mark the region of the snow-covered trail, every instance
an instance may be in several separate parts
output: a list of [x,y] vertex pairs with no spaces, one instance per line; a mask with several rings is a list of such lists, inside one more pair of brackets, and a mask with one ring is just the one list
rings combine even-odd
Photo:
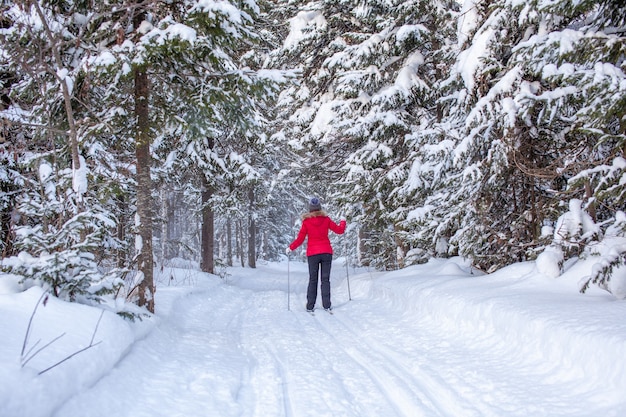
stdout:
[[[124,416],[276,416],[415,417],[592,416],[599,411],[608,416],[621,411],[600,406],[607,399],[592,390],[578,366],[566,370],[549,355],[529,349],[519,354],[519,340],[506,340],[507,335],[494,334],[490,328],[453,331],[436,318],[436,313],[425,315],[405,314],[406,309],[394,300],[394,291],[382,284],[372,291],[373,274],[364,274],[352,277],[353,301],[348,301],[345,271],[335,264],[332,278],[335,313],[331,315],[319,309],[313,317],[304,311],[306,279],[305,265],[291,262],[291,311],[287,310],[287,283],[285,271],[270,265],[254,271],[241,269],[224,284],[218,281],[177,298],[167,311],[161,313],[162,323],[145,339],[138,342],[113,371],[90,389],[74,398],[57,411],[55,417]],[[160,289],[162,297],[172,296],[177,290]]]

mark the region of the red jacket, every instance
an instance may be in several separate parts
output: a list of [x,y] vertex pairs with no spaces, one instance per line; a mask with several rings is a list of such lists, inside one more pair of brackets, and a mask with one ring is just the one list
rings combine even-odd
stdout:
[[320,254],[332,254],[333,252],[328,235],[329,229],[338,234],[343,234],[346,227],[346,221],[342,219],[338,225],[329,218],[324,211],[314,211],[303,215],[303,221],[299,232],[295,240],[290,244],[289,249],[294,250],[304,242],[304,238],[308,236],[306,256],[310,256]]

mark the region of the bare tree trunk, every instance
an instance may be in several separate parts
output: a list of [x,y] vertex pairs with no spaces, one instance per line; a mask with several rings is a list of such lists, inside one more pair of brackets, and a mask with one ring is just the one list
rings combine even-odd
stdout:
[[254,208],[254,190],[251,186],[248,193],[249,201],[249,211],[248,234],[248,265],[252,268],[256,268],[256,226]]
[[149,95],[149,83],[146,68],[139,67],[134,70],[135,93],[135,112],[137,123],[136,141],[137,185],[137,211],[138,223],[137,228],[139,241],[137,246],[139,250],[138,267],[143,276],[138,288],[140,306],[145,306],[150,312],[154,312],[154,297],[155,291],[153,271],[152,232],[152,186],[150,174],[151,159],[150,152],[149,119],[148,99]]
[[268,252],[268,248],[269,244],[268,239],[269,241],[267,230],[263,230],[261,240],[260,251],[261,252],[257,254],[257,258],[258,257],[265,259]]
[[242,267],[245,267],[245,262],[243,246],[243,228],[242,221],[238,219],[237,224],[237,229],[236,233],[237,237],[237,250],[240,261]]
[[402,241],[399,236],[400,229],[397,224],[394,224],[394,239],[396,248],[396,263],[397,269],[401,269],[405,267],[405,259],[407,250],[405,245]]
[[[117,227],[117,237],[121,243],[124,241],[126,237],[124,224],[126,219],[124,218],[126,217],[124,212],[125,206],[125,201],[124,196],[122,193],[117,201],[117,205],[119,209],[120,216],[118,220]],[[123,248],[117,249],[117,266],[122,269],[126,264],[126,252]]]
[[531,214],[532,218],[529,226],[531,229],[532,234],[531,235],[533,242],[536,242],[540,236],[541,232],[541,226],[539,220],[539,211],[540,211],[538,207],[539,203],[539,199],[536,192],[535,187],[535,178],[528,178],[530,188],[531,196]]
[[359,265],[365,266],[369,266],[370,262],[364,259],[363,255],[367,253],[367,249],[365,243],[367,237],[363,229],[359,227],[358,233],[357,240],[358,238],[357,247],[357,260]]
[[[592,201],[591,200],[593,196],[593,192],[591,188],[591,187],[589,180],[585,181],[585,196],[587,200],[588,201]],[[596,203],[592,202],[588,207],[588,213],[592,218],[595,222],[597,219],[596,207]]]
[[233,266],[233,262],[232,257],[233,257],[232,238],[232,224],[231,219],[228,219],[227,222],[227,265],[231,267]]
[[[78,171],[81,167],[78,148],[78,136],[73,111],[72,103],[71,101],[72,97],[66,79],[60,75],[61,71],[64,67],[59,49],[57,43],[61,41],[55,38],[48,24],[46,17],[42,11],[38,1],[30,2],[34,7],[37,14],[41,21],[43,27],[50,43],[51,50],[57,67],[56,71],[52,70],[50,71],[60,83],[64,102],[64,106],[68,124],[71,154],[74,172]],[[75,177],[73,185],[75,191],[79,192],[79,198],[86,190],[78,188]],[[82,210],[82,204],[79,204],[79,210]]]
[[202,210],[201,255],[201,271],[213,274],[214,272],[214,213],[209,203],[210,199],[213,195],[213,191],[204,174],[201,174],[202,178]]
[[168,258],[168,254],[169,230],[168,224],[170,220],[169,217],[169,193],[164,182],[161,187],[161,234],[160,247],[161,257],[160,261],[162,266]]

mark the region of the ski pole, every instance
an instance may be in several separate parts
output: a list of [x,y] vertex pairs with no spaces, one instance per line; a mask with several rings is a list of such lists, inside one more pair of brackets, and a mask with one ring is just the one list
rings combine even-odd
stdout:
[[345,256],[346,262],[345,260],[346,268],[346,275],[348,290],[349,297],[349,301],[351,301],[351,294],[350,287],[349,274],[348,270],[349,270],[348,260],[349,260],[348,254],[346,241],[344,239]]
[[290,311],[290,256],[288,253],[288,267],[287,271],[288,279],[288,298],[287,296],[288,304],[288,311]]

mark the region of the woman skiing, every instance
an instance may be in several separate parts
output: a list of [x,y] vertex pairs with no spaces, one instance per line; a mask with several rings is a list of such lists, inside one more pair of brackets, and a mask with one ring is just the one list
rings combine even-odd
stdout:
[[321,204],[318,198],[312,198],[309,203],[309,212],[302,215],[303,221],[299,232],[296,238],[289,246],[286,250],[287,255],[302,244],[308,235],[306,254],[309,268],[309,280],[307,294],[307,303],[306,307],[307,311],[313,312],[317,296],[318,275],[321,276],[321,287],[322,303],[325,310],[331,311],[330,276],[332,257],[333,252],[328,235],[329,229],[338,234],[343,234],[346,227],[346,220],[342,217],[339,224],[334,223],[321,208]]

